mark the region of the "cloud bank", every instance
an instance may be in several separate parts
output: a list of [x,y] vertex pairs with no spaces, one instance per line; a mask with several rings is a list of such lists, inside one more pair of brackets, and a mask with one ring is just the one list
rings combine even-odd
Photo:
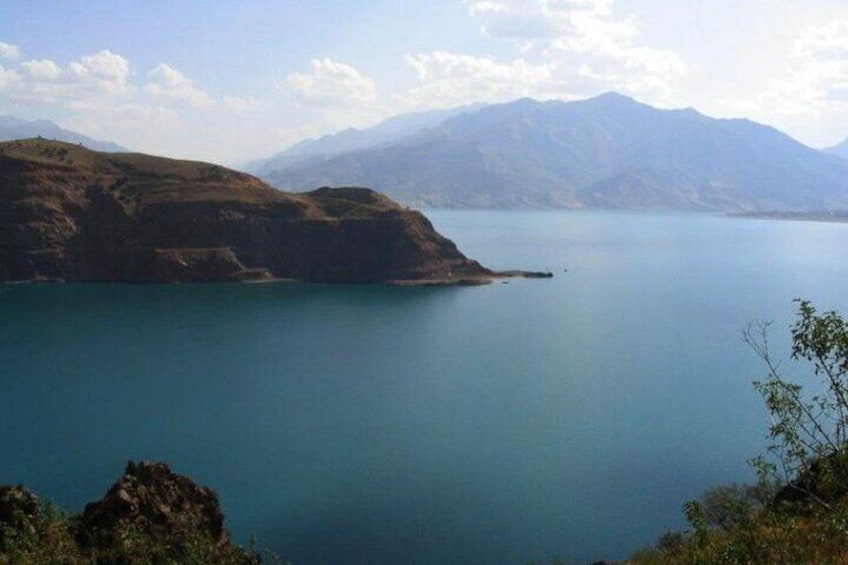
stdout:
[[614,89],[660,107],[697,105],[710,114],[750,117],[796,134],[816,130],[833,141],[848,132],[848,18],[799,27],[795,37],[783,42],[783,70],[760,83],[762,87],[706,99],[696,88],[700,62],[687,62],[680,54],[652,43],[640,18],[623,10],[614,0],[456,0],[473,35],[473,49],[433,47],[414,51],[396,51],[390,59],[391,69],[381,68],[370,59],[360,60],[318,52],[260,76],[252,90],[242,91],[243,78],[233,74],[225,92],[213,92],[167,59],[145,68],[110,48],[74,56],[69,60],[26,57],[26,49],[0,40],[0,112],[27,118],[47,118],[91,136],[115,141],[138,150],[228,162],[270,154],[306,137],[331,133],[347,127],[366,127],[398,113],[456,106],[477,102],[498,103],[526,96],[542,99],[581,99]]

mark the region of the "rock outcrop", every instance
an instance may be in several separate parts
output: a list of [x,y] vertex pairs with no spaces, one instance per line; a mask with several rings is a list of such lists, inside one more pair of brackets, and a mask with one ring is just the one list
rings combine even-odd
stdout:
[[284,279],[324,282],[380,282],[483,283],[496,274],[462,255],[451,241],[439,235],[423,215],[400,206],[382,195],[365,188],[323,188],[304,194],[281,193],[249,175],[214,165],[134,154],[100,153],[62,142],[33,139],[0,143],[0,281],[91,281],[170,282],[253,281]]
[[112,486],[101,500],[88,504],[82,513],[68,517],[52,508],[42,511],[39,499],[23,487],[0,486],[0,563],[72,563],[80,565],[127,565],[159,563],[257,565],[263,561],[259,555],[231,543],[217,496],[211,489],[195,484],[190,478],[173,473],[164,463],[129,462],[124,475]]
[[154,539],[164,539],[178,535],[189,535],[198,536],[219,547],[229,544],[229,534],[224,528],[224,518],[216,494],[209,488],[196,485],[190,478],[173,473],[165,463],[129,462],[124,475],[110,488],[102,500],[88,504],[78,518],[79,528],[77,538],[83,548],[117,546],[132,530]]

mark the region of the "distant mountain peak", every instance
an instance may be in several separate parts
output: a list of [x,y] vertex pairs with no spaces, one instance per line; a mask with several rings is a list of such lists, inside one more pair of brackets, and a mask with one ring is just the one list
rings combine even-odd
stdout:
[[599,101],[612,100],[624,101],[637,102],[632,97],[620,93],[615,91],[608,91],[587,100],[595,100]]
[[26,120],[11,116],[0,116],[0,141],[6,141],[41,137],[45,139],[49,139],[83,145],[91,150],[107,152],[129,152],[128,149],[112,142],[96,140],[79,133],[64,129],[55,123],[46,119]]
[[247,171],[260,175],[266,175],[273,171],[306,161],[319,160],[343,153],[366,150],[387,143],[392,143],[421,131],[438,125],[457,115],[478,110],[484,107],[481,103],[453,108],[405,113],[386,119],[374,126],[360,129],[352,127],[314,139],[303,140],[268,158],[248,163],[244,167]]

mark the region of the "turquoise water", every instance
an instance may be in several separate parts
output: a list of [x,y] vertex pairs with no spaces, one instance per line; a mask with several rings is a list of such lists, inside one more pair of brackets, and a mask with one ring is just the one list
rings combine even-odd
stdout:
[[217,489],[233,534],[243,541],[251,533],[295,564],[518,563],[560,556],[570,562],[620,558],[682,523],[680,505],[711,485],[751,478],[745,461],[763,447],[767,418],[750,384],[761,368],[738,336],[748,321],[773,319],[775,348],[785,352],[795,296],[807,297],[820,307],[847,310],[848,225],[729,219],[696,215],[430,211],[434,224],[471,256],[492,267],[555,271],[552,280],[519,280],[477,288],[389,288],[377,286],[275,285],[144,286],[122,285],[0,286],[0,482],[23,483],[71,510],[103,495],[129,459],[157,459]]

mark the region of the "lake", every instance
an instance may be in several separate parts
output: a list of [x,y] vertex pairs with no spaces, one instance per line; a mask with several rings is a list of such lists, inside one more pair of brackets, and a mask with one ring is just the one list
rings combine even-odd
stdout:
[[9,285],[0,287],[0,483],[22,483],[73,512],[103,495],[130,459],[160,460],[218,491],[231,532],[242,542],[250,535],[296,564],[522,564],[558,556],[571,563],[620,558],[652,542],[668,528],[683,527],[681,505],[710,486],[753,478],[745,461],[763,450],[768,418],[750,383],[764,369],[739,337],[748,321],[772,320],[774,350],[785,356],[796,296],[807,298],[820,308],[847,311],[848,225],[653,213],[428,211],[428,215],[466,254],[495,269],[551,270],[551,280],[515,280],[474,288],[406,288],[324,285]]

